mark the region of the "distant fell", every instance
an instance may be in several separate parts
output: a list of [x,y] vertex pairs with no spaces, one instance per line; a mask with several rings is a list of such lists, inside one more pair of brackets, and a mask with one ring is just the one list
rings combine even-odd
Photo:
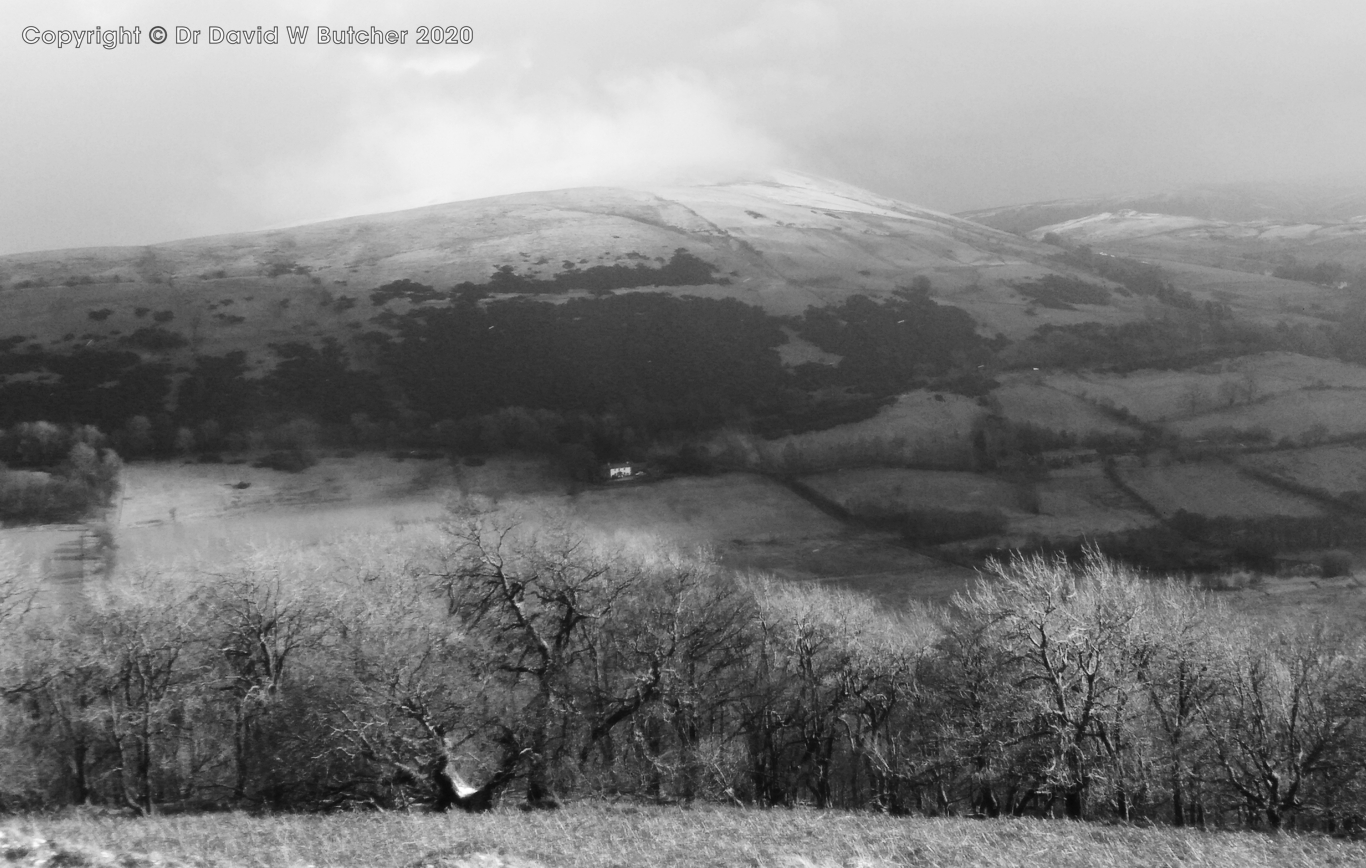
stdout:
[[1067,222],[1099,213],[1129,211],[1227,222],[1270,221],[1285,223],[1298,222],[1315,223],[1349,221],[1366,214],[1366,184],[1346,184],[1242,183],[1199,185],[1168,191],[1068,199],[989,208],[963,212],[959,216],[1003,231],[1024,235],[1042,227]]
[[315,285],[369,289],[403,279],[445,289],[460,282],[516,292],[518,282],[557,280],[564,289],[580,288],[565,273],[600,266],[660,265],[680,248],[715,266],[715,277],[692,284],[691,293],[733,298],[787,314],[861,293],[885,294],[922,272],[953,286],[1042,274],[1048,249],[964,219],[903,203],[837,182],[783,172],[771,177],[713,185],[636,189],[595,187],[510,195],[337,220],[284,229],[190,239],[137,247],[88,248],[16,254],[0,257],[0,290],[119,284],[121,292],[172,284],[187,292],[209,292],[226,280],[241,289],[303,278]]

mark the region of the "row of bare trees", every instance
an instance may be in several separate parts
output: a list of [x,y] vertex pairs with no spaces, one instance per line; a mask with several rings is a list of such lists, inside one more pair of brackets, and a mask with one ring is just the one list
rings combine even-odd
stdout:
[[361,806],[483,809],[506,799],[546,808],[562,797],[587,795],[874,809],[899,813],[1100,817],[1227,826],[1356,829],[1366,813],[1366,656],[1359,638],[1321,623],[1268,625],[1240,617],[1186,585],[1139,575],[1094,553],[1080,566],[1029,558],[1004,563],[944,610],[888,611],[850,592],[727,575],[708,559],[645,543],[594,539],[567,525],[467,503],[430,539],[411,529],[315,552],[253,552],[215,569],[196,567],[112,578],[81,605],[54,612],[33,596],[16,560],[0,558],[0,808],[91,803],[144,811],[231,806],[283,809]]

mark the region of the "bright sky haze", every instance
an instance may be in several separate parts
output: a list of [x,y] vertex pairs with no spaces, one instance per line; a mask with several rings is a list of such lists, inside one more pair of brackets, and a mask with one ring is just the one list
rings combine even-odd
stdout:
[[[591,185],[724,180],[778,167],[827,176],[927,207],[949,211],[1075,196],[1160,190],[1187,184],[1366,176],[1366,4],[1345,0],[1096,2],[1092,0],[660,0],[485,0],[470,2],[81,2],[8,2],[0,13],[0,253],[78,246],[137,244],[271,227],[513,192]],[[115,47],[26,44],[23,33],[94,28],[141,27],[141,44]],[[317,44],[317,26],[407,30],[403,45]],[[279,45],[208,44],[210,28],[252,30],[279,27]],[[417,45],[418,27],[470,27],[469,44]],[[198,44],[175,45],[176,26],[201,30]],[[289,26],[309,26],[307,45],[289,44]],[[169,28],[165,45],[148,42],[154,24]]]

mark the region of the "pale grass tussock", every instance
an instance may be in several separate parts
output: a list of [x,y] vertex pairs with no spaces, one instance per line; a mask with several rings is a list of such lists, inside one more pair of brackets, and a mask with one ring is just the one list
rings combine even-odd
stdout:
[[[875,814],[830,811],[634,806],[593,802],[572,804],[555,813],[497,810],[483,815],[427,815],[395,813],[257,817],[230,814],[115,820],[83,817],[15,819],[6,823],[5,865],[35,865],[11,846],[37,837],[61,843],[63,851],[76,855],[64,865],[183,865],[266,868],[594,868],[637,866],[753,866],[757,868],[810,868],[908,866],[955,868],[1122,868],[1127,865],[1184,868],[1306,868],[1366,865],[1366,843],[1309,835],[1219,832],[1051,821],[896,818]],[[122,854],[117,861],[99,861],[101,852]],[[152,860],[130,854],[156,854]]]

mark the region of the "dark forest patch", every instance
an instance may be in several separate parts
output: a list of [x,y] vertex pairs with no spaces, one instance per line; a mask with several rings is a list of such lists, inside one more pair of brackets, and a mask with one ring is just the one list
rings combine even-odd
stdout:
[[397,333],[391,337],[371,332],[379,350],[383,375],[400,390],[411,407],[441,418],[457,418],[512,406],[595,413],[616,409],[663,426],[694,430],[714,424],[740,408],[759,413],[779,412],[794,386],[775,350],[785,339],[777,320],[757,308],[731,301],[635,293],[621,296],[571,300],[561,305],[512,300],[479,305],[468,296],[446,308],[420,308],[388,321]]
[[943,388],[958,392],[958,386],[976,382],[970,373],[991,360],[997,344],[978,335],[973,319],[963,310],[935,303],[924,289],[899,290],[893,298],[878,302],[863,296],[853,296],[839,305],[809,309],[791,325],[800,336],[825,351],[843,357],[837,366],[801,365],[798,370],[810,387],[834,385],[873,395],[889,395],[940,380]]
[[718,276],[716,267],[692,254],[684,248],[677,248],[667,262],[656,266],[639,260],[632,265],[594,265],[581,269],[577,263],[566,260],[564,269],[546,280],[519,274],[509,265],[500,266],[485,285],[465,281],[453,288],[455,292],[517,293],[522,294],[561,293],[577,290],[600,292],[647,287],[670,287],[714,284],[729,285],[730,279]]

